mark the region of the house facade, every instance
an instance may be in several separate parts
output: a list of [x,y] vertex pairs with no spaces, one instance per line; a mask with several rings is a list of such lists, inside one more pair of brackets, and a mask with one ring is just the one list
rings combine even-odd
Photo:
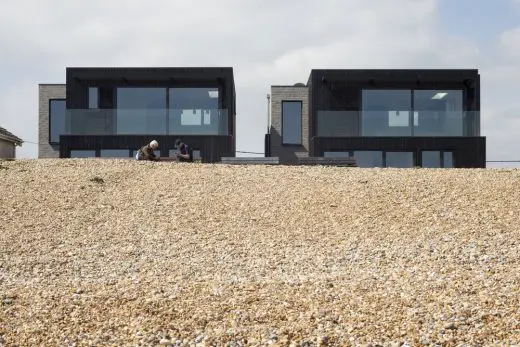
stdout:
[[298,164],[298,157],[354,157],[359,167],[456,167],[465,168],[486,167],[486,139],[480,133],[480,76],[478,70],[312,70],[306,85],[271,86],[271,119],[265,147],[266,156],[279,156],[281,164]]
[[194,151],[194,157],[199,156],[203,162],[217,162],[223,156],[235,156],[236,136],[236,106],[233,68],[66,68],[66,84],[39,84],[39,158],[97,157],[115,157],[128,158],[133,157],[139,148],[153,139],[160,143],[156,153],[163,157],[173,156],[175,139],[182,138]]
[[18,137],[4,128],[0,126],[0,159],[12,159],[16,158],[16,147],[23,145],[23,140]]

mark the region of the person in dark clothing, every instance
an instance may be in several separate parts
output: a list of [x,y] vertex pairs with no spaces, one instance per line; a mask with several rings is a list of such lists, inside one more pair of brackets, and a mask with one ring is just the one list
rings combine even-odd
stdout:
[[175,140],[175,148],[179,150],[178,154],[177,152],[177,157],[179,161],[184,162],[193,162],[193,153],[191,148],[180,139]]
[[154,161],[158,160],[157,156],[155,155],[154,150],[158,148],[158,143],[155,139],[148,144],[140,148],[136,156],[137,161],[138,160],[147,160]]

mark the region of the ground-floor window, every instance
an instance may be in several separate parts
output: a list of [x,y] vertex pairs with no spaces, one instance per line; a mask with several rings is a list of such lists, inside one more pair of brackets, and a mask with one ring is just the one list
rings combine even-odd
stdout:
[[324,157],[354,157],[356,161],[356,166],[364,168],[384,167],[403,168],[411,168],[416,166],[420,166],[430,168],[453,168],[453,153],[450,151],[421,151],[421,166],[416,160],[414,151],[385,151],[363,150],[344,150],[342,151],[328,151],[324,152]]
[[414,157],[413,152],[409,152],[387,151],[386,154],[386,167],[401,168],[410,168],[414,166]]
[[453,153],[450,151],[422,151],[421,155],[422,163],[421,167],[432,168],[453,168]]
[[95,150],[71,150],[70,153],[70,157],[73,158],[81,158],[96,157],[96,153]]
[[100,157],[115,158],[127,158],[131,156],[130,154],[130,150],[126,149],[101,149],[100,153]]

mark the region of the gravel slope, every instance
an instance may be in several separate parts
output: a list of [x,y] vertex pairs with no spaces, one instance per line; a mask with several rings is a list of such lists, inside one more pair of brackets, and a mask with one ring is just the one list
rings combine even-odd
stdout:
[[0,345],[46,346],[63,345],[212,345],[385,345],[501,345],[520,344],[520,170],[492,170],[360,169],[354,168],[230,166],[85,159],[0,162]]

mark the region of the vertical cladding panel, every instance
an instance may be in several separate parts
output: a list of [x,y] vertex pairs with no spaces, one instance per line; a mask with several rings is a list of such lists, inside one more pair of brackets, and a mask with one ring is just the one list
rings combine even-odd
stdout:
[[49,99],[65,99],[66,95],[66,86],[63,84],[41,84],[39,87],[39,101],[38,124],[38,158],[58,158],[60,155],[59,145],[51,145],[49,142],[50,111],[49,104]]
[[[275,157],[279,157],[281,164],[298,164],[298,157],[308,156],[309,150],[309,108],[308,101],[309,91],[307,87],[287,86],[273,86],[271,89],[271,116],[270,141],[270,154]],[[302,101],[302,146],[286,146],[282,144],[282,101]]]

